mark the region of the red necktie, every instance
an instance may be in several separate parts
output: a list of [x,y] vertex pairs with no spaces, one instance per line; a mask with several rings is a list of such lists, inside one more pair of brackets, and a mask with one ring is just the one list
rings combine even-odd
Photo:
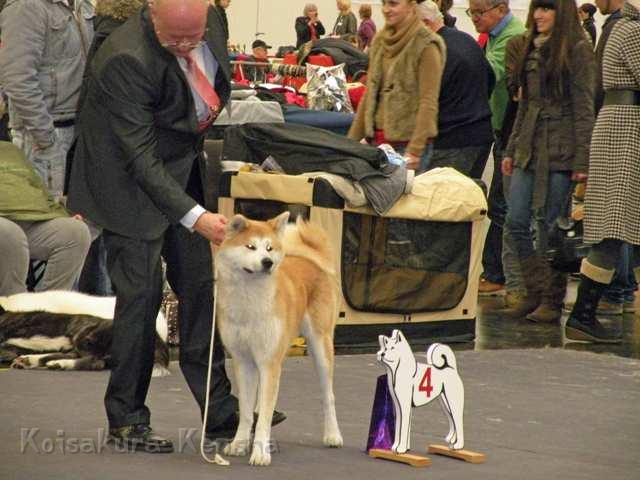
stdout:
[[200,69],[193,57],[190,54],[184,57],[187,63],[187,76],[191,85],[209,108],[209,116],[206,120],[199,123],[200,132],[205,129],[216,119],[220,112],[220,99],[210,83],[204,72]]

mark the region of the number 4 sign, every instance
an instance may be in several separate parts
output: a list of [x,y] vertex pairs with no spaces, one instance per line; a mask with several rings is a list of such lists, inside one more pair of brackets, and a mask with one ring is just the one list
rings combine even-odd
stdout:
[[[418,363],[408,342],[400,330],[394,330],[391,337],[379,336],[380,349],[377,353],[377,358],[387,369],[385,394],[392,399],[394,416],[393,441],[389,452],[378,448],[374,439],[386,436],[386,423],[380,420],[380,412],[376,412],[376,403],[372,417],[372,428],[378,429],[370,433],[370,455],[414,464],[415,456],[407,457],[406,453],[410,448],[410,434],[412,407],[421,407],[437,398],[449,422],[450,429],[446,437],[447,446],[430,446],[429,451],[459,458],[475,463],[482,463],[485,455],[462,450],[464,446],[463,412],[464,408],[464,387],[457,370],[456,358],[451,348],[444,344],[434,343],[427,349],[427,363]],[[376,392],[376,402],[379,408],[386,409],[385,401],[380,401],[380,392]]]

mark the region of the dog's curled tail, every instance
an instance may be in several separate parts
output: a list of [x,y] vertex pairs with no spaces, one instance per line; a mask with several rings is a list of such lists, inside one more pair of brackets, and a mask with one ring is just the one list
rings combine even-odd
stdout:
[[286,242],[286,254],[296,256],[304,257],[311,261],[328,274],[335,275],[334,267],[334,253],[331,247],[327,234],[322,228],[303,219],[299,216],[296,221],[296,230],[299,238],[299,242]]
[[427,352],[427,357],[428,363],[439,369],[443,369],[447,367],[450,367],[457,371],[457,364],[454,352],[449,346],[439,343],[434,343],[429,348]]

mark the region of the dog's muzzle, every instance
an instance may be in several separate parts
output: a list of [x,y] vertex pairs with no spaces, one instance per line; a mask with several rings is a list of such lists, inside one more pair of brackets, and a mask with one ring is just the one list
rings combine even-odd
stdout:
[[271,258],[266,257],[264,258],[263,258],[261,262],[263,269],[264,272],[270,272],[272,267],[273,267],[274,262],[273,261]]

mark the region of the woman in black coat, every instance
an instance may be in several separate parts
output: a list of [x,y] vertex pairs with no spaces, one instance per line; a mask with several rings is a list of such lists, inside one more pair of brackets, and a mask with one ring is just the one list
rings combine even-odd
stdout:
[[300,46],[309,41],[318,39],[325,34],[325,28],[318,18],[318,10],[316,5],[312,3],[309,3],[305,5],[303,12],[303,16],[296,18],[295,27],[297,37],[296,48],[300,48]]

